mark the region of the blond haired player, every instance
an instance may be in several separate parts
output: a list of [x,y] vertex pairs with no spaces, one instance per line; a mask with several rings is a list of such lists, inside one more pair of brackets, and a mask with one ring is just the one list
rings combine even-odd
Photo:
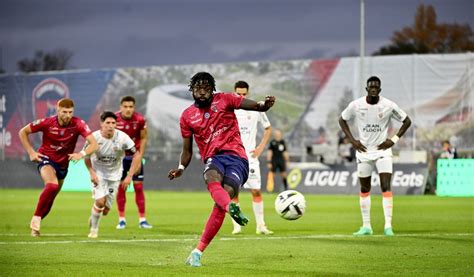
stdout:
[[[271,124],[264,112],[252,111],[239,109],[235,111],[239,126],[241,138],[249,160],[249,176],[247,181],[243,187],[250,190],[252,195],[252,204],[256,222],[256,233],[267,235],[274,233],[268,229],[264,221],[264,206],[261,191],[261,179],[259,157],[262,153],[271,136],[272,132]],[[249,91],[249,86],[247,82],[243,81],[237,81],[234,86],[234,91],[239,95],[245,98],[248,97]],[[264,129],[264,133],[260,142],[257,147],[256,140],[259,123]],[[241,226],[233,220],[233,234],[237,234],[241,233]],[[238,203],[238,196],[232,200]]]
[[[358,176],[361,185],[359,202],[363,221],[363,226],[354,235],[358,236],[369,235],[373,235],[370,219],[371,200],[370,196],[372,171],[376,168],[379,174],[383,199],[382,203],[383,207],[385,220],[384,233],[387,236],[394,236],[392,225],[393,197],[391,190],[391,180],[393,169],[391,148],[407,130],[411,124],[411,120],[403,110],[398,107],[395,103],[379,95],[381,91],[381,82],[378,77],[372,76],[367,81],[367,96],[352,101],[342,113],[339,122],[341,127],[353,146],[357,151],[356,155]],[[393,119],[403,123],[397,134],[390,138],[387,137],[389,122]],[[354,138],[346,122],[354,117],[358,127],[360,140]]]

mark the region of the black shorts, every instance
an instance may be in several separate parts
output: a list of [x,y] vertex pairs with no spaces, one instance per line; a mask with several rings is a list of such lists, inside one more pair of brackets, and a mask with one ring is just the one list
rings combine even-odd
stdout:
[[[128,172],[130,169],[133,158],[133,156],[125,156],[123,160],[123,170],[121,180],[124,180],[128,173]],[[132,180],[135,181],[143,182],[144,178],[144,165],[142,160],[141,164],[141,168],[139,173],[138,174],[134,174]]]
[[281,159],[276,159],[278,160],[272,160],[272,167],[271,171],[274,172],[276,172],[278,170],[281,172],[285,172],[286,170],[286,164],[285,160]]
[[42,161],[38,164],[37,168],[39,173],[41,174],[40,171],[42,167],[48,165],[52,166],[55,170],[57,179],[59,180],[63,180],[65,179],[68,172],[68,169],[66,168],[62,168],[56,163],[47,159],[43,158],[42,157]]
[[203,174],[204,174],[209,170],[213,169],[219,172],[223,177],[223,182],[226,184],[231,186],[235,191],[239,191],[241,186],[247,181],[249,172],[249,167],[248,160],[237,156],[224,154],[219,154],[207,159],[205,168]]

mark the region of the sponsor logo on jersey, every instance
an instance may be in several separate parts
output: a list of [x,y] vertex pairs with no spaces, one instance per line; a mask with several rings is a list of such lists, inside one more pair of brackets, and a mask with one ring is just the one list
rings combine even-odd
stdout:
[[58,100],[69,97],[69,88],[61,81],[55,78],[47,78],[36,85],[32,92],[32,102],[33,114],[35,118],[42,118],[51,116],[56,113],[56,105]]
[[363,131],[366,132],[381,132],[382,130],[382,128],[378,125],[380,124],[367,124],[363,127]]

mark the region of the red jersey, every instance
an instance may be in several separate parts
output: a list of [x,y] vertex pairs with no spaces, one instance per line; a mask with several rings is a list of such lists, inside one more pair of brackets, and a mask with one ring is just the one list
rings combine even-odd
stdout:
[[181,133],[184,138],[188,138],[193,135],[204,163],[208,158],[220,153],[227,153],[235,155],[248,160],[241,138],[237,119],[233,110],[240,108],[239,107],[244,98],[234,93],[215,93],[211,105],[205,108],[199,108],[193,104],[183,111],[180,120]]
[[[115,113],[117,116],[117,121],[116,128],[124,132],[135,142],[135,147],[138,151],[140,149],[141,135],[141,131],[146,128],[146,121],[142,114],[135,112],[132,114],[131,118],[127,119],[122,117],[120,111]],[[125,155],[132,155],[134,154],[127,151]]]
[[42,132],[42,143],[38,151],[40,153],[47,156],[52,161],[56,163],[63,168],[68,168],[69,155],[74,152],[79,135],[85,138],[91,134],[91,131],[87,124],[81,119],[73,116],[70,122],[67,126],[60,126],[57,116],[52,116],[50,117],[36,120],[29,124],[30,127],[33,133]]

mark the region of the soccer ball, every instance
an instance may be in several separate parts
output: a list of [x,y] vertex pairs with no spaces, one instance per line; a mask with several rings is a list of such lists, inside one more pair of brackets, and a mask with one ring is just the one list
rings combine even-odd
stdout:
[[280,193],[277,197],[275,201],[275,209],[278,214],[283,218],[287,220],[295,220],[299,218],[304,214],[306,206],[306,202],[304,196],[300,192],[293,190],[287,190]]

